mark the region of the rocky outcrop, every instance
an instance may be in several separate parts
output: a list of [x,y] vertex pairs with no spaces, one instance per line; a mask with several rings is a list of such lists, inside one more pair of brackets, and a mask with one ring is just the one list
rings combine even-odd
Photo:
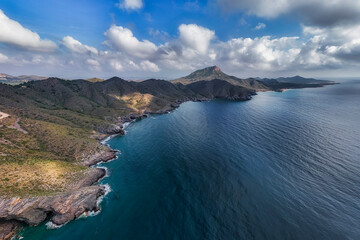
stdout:
[[73,184],[71,187],[72,190],[76,190],[81,188],[84,187],[93,185],[93,184],[98,182],[98,181],[106,176],[106,172],[105,168],[90,168],[87,173],[85,177]]
[[3,240],[3,239],[6,240],[13,238],[12,237],[16,232],[19,228],[20,223],[14,220],[10,221],[0,221],[0,239]]
[[119,152],[114,150],[108,149],[101,151],[94,154],[84,159],[83,164],[86,166],[91,166],[101,162],[107,162],[115,158],[116,158],[116,153]]
[[97,202],[99,197],[105,194],[105,186],[91,186],[106,175],[105,169],[99,168],[91,168],[83,179],[74,184],[68,192],[54,196],[19,198],[16,197],[4,199],[0,198],[0,239],[7,239],[15,233],[18,227],[23,223],[31,226],[35,226],[43,222],[46,218],[50,216],[50,220],[53,224],[62,225],[78,217],[84,213],[91,211],[98,211],[99,209]]
[[122,116],[121,118],[121,122],[124,123],[126,123],[140,120],[148,117],[147,114],[131,114],[127,116]]
[[102,126],[98,128],[98,131],[105,134],[112,135],[116,134],[125,135],[125,130],[124,132],[122,124],[118,123],[120,124],[110,124]]
[[62,195],[50,197],[39,197],[19,199],[18,202],[16,197],[8,199],[0,199],[0,219],[7,221],[12,220],[23,222],[31,226],[35,226],[44,221],[49,216],[51,216],[51,220],[54,224],[61,225],[78,217],[82,214],[89,211],[95,211],[99,210],[97,204],[97,198],[105,194],[105,188],[102,186],[88,186]]

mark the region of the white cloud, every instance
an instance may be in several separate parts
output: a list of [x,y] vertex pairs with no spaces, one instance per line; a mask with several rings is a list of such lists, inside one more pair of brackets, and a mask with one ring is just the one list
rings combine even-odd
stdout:
[[42,40],[38,34],[30,30],[25,28],[19,23],[7,17],[1,9],[0,11],[0,42],[1,42],[17,46],[28,50],[48,52],[53,51],[57,48],[57,45],[53,42],[49,40]]
[[0,63],[4,63],[8,61],[8,57],[5,55],[1,53],[0,54]]
[[134,10],[141,9],[143,6],[143,1],[141,0],[126,0],[122,1],[119,5],[120,8],[128,10]]
[[266,24],[259,22],[255,28],[253,29],[257,30],[260,30],[266,28]]
[[70,36],[63,37],[62,44],[66,47],[72,52],[83,54],[93,54],[97,55],[98,54],[98,50],[95,48],[90,46],[84,45],[82,43],[75,39]]
[[143,61],[140,64],[143,70],[153,72],[159,72],[160,70],[158,66],[154,63],[147,60]]
[[123,69],[123,67],[120,61],[116,60],[112,60],[110,61],[110,65],[114,70],[118,71],[122,71]]
[[340,66],[346,62],[355,62],[360,63],[360,24],[355,25],[347,26],[337,26],[325,28],[303,26],[303,30],[304,34],[312,36],[310,40],[306,44],[304,48],[304,53],[315,53],[320,56],[326,61],[332,60],[333,63],[341,63]]
[[179,27],[179,34],[180,34],[179,38],[182,44],[185,46],[195,50],[202,54],[204,54],[207,52],[210,42],[215,36],[215,32],[203,27],[199,26],[195,24],[188,24],[190,25],[181,24]]
[[112,47],[119,51],[135,57],[142,58],[148,58],[157,51],[157,46],[148,40],[140,41],[135,37],[130,29],[125,28],[121,26],[112,25],[109,30],[105,34],[106,38],[107,36],[107,41],[104,41],[107,45]]
[[296,37],[285,37],[276,39],[272,39],[268,36],[260,38],[242,38],[232,39],[227,42],[221,42],[217,47],[217,61],[222,62],[226,62],[227,65],[251,69],[256,69],[268,71],[277,70],[277,71],[285,69],[295,61],[297,56],[300,51],[297,47]]
[[91,70],[100,71],[101,69],[101,65],[97,60],[93,59],[88,59],[84,62],[86,62]]
[[[47,68],[50,74],[67,72],[71,76],[75,71],[80,78],[82,73],[85,77],[93,72],[97,74],[101,71],[105,76],[118,75],[120,71],[125,79],[127,74],[138,77],[148,77],[150,71],[160,77],[166,77],[168,73],[180,75],[205,66],[220,65],[227,70],[244,75],[282,73],[288,73],[300,71],[315,71],[321,69],[339,69],[351,66],[355,69],[360,67],[360,22],[359,24],[323,27],[312,25],[302,25],[304,38],[294,37],[285,37],[279,38],[267,36],[256,38],[235,38],[224,42],[217,39],[214,31],[195,24],[181,24],[178,28],[178,36],[174,38],[168,35],[163,44],[156,45],[148,40],[139,40],[130,29],[120,26],[113,25],[104,33],[106,38],[104,51],[100,51],[93,47],[83,44],[69,35],[64,37],[61,42],[73,54],[58,52],[53,53],[43,52],[21,51],[17,48],[5,48],[4,54],[0,54],[0,63],[4,66],[16,66],[22,71],[27,67],[32,71],[37,68],[40,72]],[[151,34],[156,37],[162,34],[162,31],[150,30]],[[264,28],[260,22],[258,29]]]

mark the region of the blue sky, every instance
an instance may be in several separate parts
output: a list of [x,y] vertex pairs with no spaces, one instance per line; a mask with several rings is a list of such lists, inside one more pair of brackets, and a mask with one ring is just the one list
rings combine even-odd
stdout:
[[360,53],[360,34],[350,34],[359,29],[360,6],[358,0],[334,0],[330,3],[324,0],[275,0],[270,3],[266,0],[237,0],[182,1],[114,0],[61,0],[1,0],[0,8],[4,17],[0,21],[0,71],[12,74],[36,74],[73,78],[97,76],[106,78],[115,75],[131,78],[159,77],[168,79],[186,74],[196,69],[210,65],[218,65],[225,70],[240,77],[261,76],[274,76],[299,74],[307,76],[357,75]]
[[[224,41],[238,37],[260,37],[264,35],[269,35],[277,37],[288,36],[298,36],[301,32],[301,28],[299,22],[294,19],[287,18],[269,19],[263,19],[253,15],[249,15],[242,11],[230,14],[223,13],[221,9],[213,2],[203,1],[170,1],[166,0],[154,1],[148,1],[144,3],[144,7],[135,11],[130,11],[124,10],[118,7],[119,1],[109,0],[100,1],[98,0],[64,0],[60,1],[56,0],[2,0],[1,7],[8,17],[17,21],[26,27],[38,33],[45,38],[56,40],[68,35],[72,36],[82,42],[99,48],[103,47],[101,43],[105,40],[103,33],[108,29],[111,24],[116,24],[130,28],[137,37],[141,39],[151,39],[157,43],[162,43],[162,39],[151,36],[149,33],[151,29],[167,32],[171,36],[177,36],[177,27],[181,24],[196,24],[214,30],[218,38]],[[267,24],[265,28],[260,30],[254,29],[259,22]]]

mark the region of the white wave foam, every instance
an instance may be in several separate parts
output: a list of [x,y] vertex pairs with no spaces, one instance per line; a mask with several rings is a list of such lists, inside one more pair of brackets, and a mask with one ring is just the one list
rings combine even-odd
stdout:
[[125,122],[123,125],[123,129],[125,129],[129,126],[131,122]]
[[58,229],[66,225],[66,223],[61,225],[54,224],[51,220],[45,224],[47,228],[47,229],[51,230],[56,229]]

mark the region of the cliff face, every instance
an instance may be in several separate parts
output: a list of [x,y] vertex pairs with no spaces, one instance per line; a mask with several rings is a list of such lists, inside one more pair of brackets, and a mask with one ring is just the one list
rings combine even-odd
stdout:
[[32,197],[28,197],[22,198],[18,197],[6,198],[0,198],[0,239],[7,239],[14,234],[16,229],[24,223],[31,226],[35,226],[41,223],[48,217],[53,224],[60,225],[64,224],[76,218],[85,213],[86,214],[91,211],[99,211],[98,200],[99,197],[105,194],[105,186],[91,186],[105,176],[106,172],[104,169],[92,168],[82,180],[74,184],[70,190],[64,193],[52,196]]

